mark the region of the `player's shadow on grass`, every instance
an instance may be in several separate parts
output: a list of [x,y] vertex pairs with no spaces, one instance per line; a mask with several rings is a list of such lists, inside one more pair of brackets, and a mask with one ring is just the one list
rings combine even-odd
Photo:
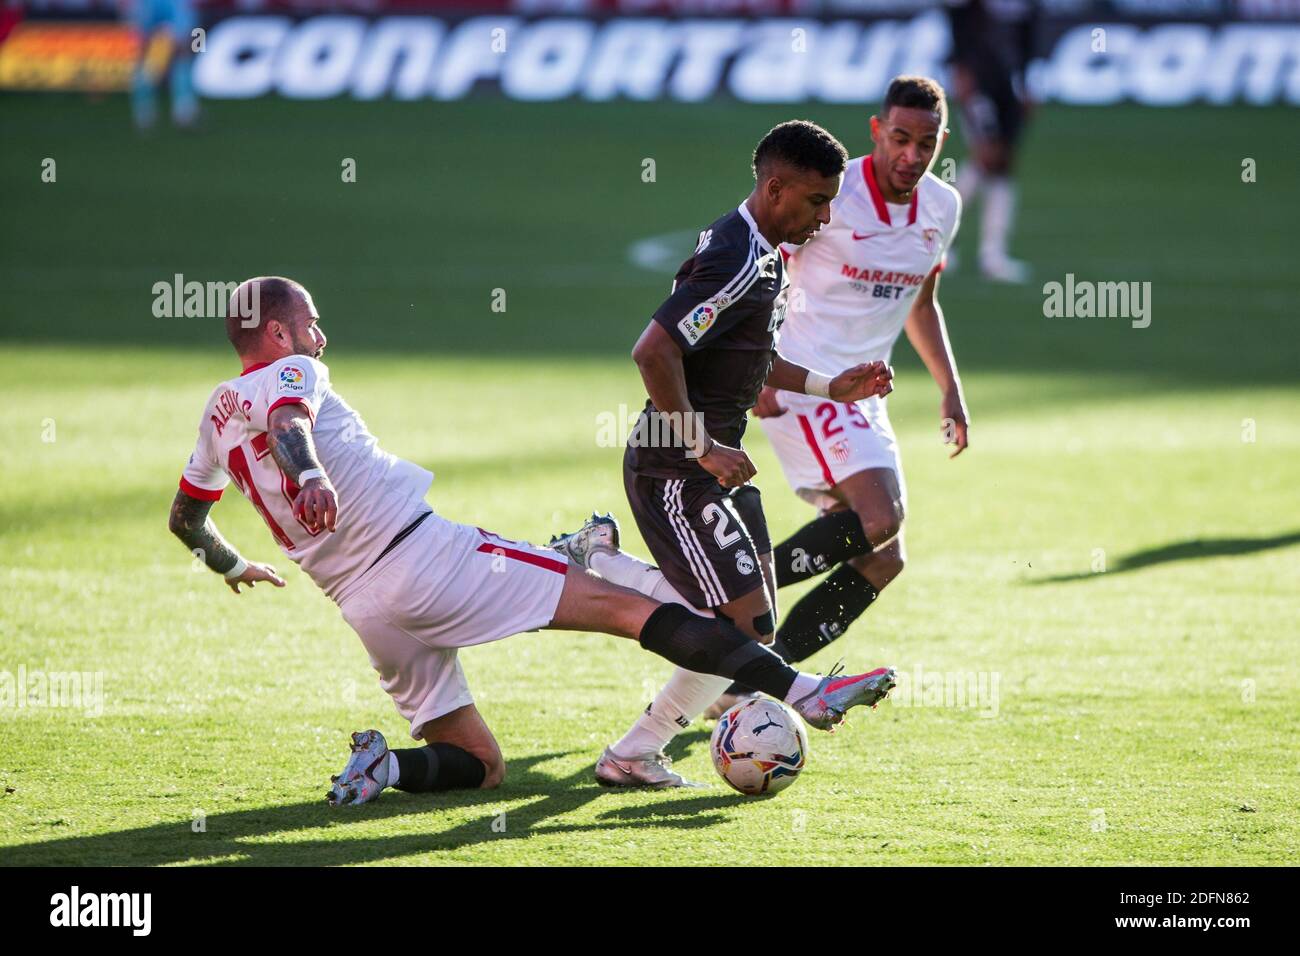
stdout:
[[711,736],[711,728],[694,727],[675,736],[665,749],[666,754],[675,761],[682,759],[688,755],[694,746],[702,742],[706,742]]
[[[686,799],[656,794],[653,806],[616,804],[600,813],[598,823],[564,823],[560,818],[591,803],[607,792],[593,781],[592,764],[560,779],[537,771],[537,765],[568,754],[548,753],[509,760],[507,781],[498,789],[426,794],[386,793],[380,801],[358,807],[333,809],[323,800],[208,815],[204,832],[194,833],[188,819],[84,837],[70,837],[0,848],[0,866],[114,866],[127,865],[150,866],[181,863],[268,866],[293,865],[323,866],[368,863],[420,854],[449,852],[478,845],[545,835],[646,827],[698,828],[723,821],[721,814],[711,813],[735,802],[734,795],[701,796],[696,790]],[[345,834],[350,824],[429,813],[428,831],[376,838],[370,830],[352,839]],[[482,814],[446,830],[438,827],[437,811],[468,808],[483,807]],[[338,832],[321,838],[295,839],[295,833],[322,829]],[[687,735],[686,748],[707,731]],[[514,807],[522,799],[532,801]]]
[[1134,571],[1157,565],[1202,558],[1242,556],[1300,543],[1300,530],[1286,534],[1259,538],[1235,538],[1195,539],[1136,552],[1122,557],[1104,572],[1088,572],[1059,575],[1033,580],[1032,584],[1052,584],[1102,578],[1114,574]]

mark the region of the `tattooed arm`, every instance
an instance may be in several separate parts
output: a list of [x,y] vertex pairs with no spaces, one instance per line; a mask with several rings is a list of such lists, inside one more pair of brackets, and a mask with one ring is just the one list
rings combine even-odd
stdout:
[[337,495],[317,456],[311,432],[312,422],[302,405],[291,404],[275,409],[268,419],[268,444],[274,459],[284,474],[302,489],[294,500],[293,508],[295,517],[304,522],[313,534],[321,530],[335,531],[338,511]]
[[213,502],[194,498],[183,491],[178,491],[173,502],[169,518],[169,528],[195,556],[201,558],[208,568],[223,575],[233,591],[239,593],[239,584],[247,584],[251,589],[257,581],[268,581],[278,587],[283,587],[285,583],[276,573],[274,567],[245,561],[220,533],[208,515]]

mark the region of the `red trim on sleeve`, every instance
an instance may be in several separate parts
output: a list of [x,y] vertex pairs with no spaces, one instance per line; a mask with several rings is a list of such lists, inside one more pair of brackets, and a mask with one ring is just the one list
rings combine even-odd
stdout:
[[931,276],[937,275],[942,272],[943,272],[946,267],[946,256],[934,266],[930,273]]
[[863,173],[871,198],[879,219],[886,225],[892,225],[890,214],[883,196],[876,180],[873,165],[873,154],[868,154],[863,160]]
[[179,482],[179,489],[191,497],[199,500],[212,501],[217,501],[222,497],[224,489],[212,490],[200,488],[189,481],[182,475]]
[[302,399],[293,397],[286,396],[277,399],[269,408],[267,413],[268,419],[268,426],[270,416],[277,408],[284,405],[295,404],[302,406],[307,413],[314,427],[314,415],[311,408]]

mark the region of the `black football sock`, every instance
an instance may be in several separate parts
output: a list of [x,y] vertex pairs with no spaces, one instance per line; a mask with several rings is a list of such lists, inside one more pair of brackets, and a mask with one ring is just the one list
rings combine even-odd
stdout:
[[782,657],[793,664],[802,661],[838,638],[868,608],[878,595],[877,589],[852,566],[846,565],[838,569],[795,604],[785,617],[778,631],[777,640],[783,648]]
[[807,524],[774,548],[773,562],[778,588],[812,578],[853,557],[868,553],[872,550],[857,514],[849,509],[825,513]]
[[[778,635],[769,646],[771,650],[785,661],[790,662],[791,658],[789,649]],[[737,681],[728,687],[724,694],[737,695],[751,695],[756,692],[753,688]]]
[[789,693],[798,673],[776,654],[723,620],[702,617],[677,604],[665,604],[657,608],[646,621],[639,638],[642,647],[667,659],[674,664],[696,672],[732,678],[781,700]]
[[[802,598],[784,619],[771,647],[782,659],[792,664],[798,663],[834,641],[847,630],[848,626],[868,608],[878,595],[877,589],[851,566],[845,565]],[[725,691],[735,695],[752,693],[754,688],[738,681]]]
[[429,792],[480,787],[486,775],[486,767],[480,759],[467,751],[452,744],[439,742],[419,748],[392,750],[398,762],[398,780],[390,785],[407,792]]

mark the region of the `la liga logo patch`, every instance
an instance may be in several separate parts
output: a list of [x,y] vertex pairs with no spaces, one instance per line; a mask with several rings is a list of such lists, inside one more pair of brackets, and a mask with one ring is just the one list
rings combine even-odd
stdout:
[[279,373],[279,384],[281,391],[304,392],[304,383],[305,377],[303,372],[300,368],[293,366],[284,366]]
[[706,303],[699,306],[679,323],[679,327],[685,337],[691,344],[695,344],[708,330],[713,324],[717,316],[717,310],[711,305]]

